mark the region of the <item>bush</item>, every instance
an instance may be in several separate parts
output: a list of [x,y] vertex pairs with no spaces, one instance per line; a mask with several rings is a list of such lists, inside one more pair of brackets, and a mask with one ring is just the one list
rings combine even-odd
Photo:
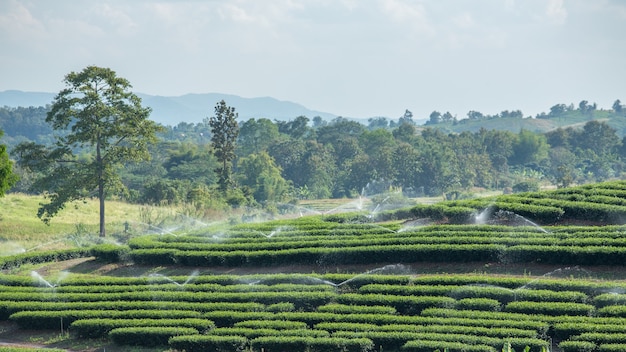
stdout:
[[194,335],[199,333],[195,328],[172,327],[129,327],[125,328],[117,328],[110,331],[109,336],[117,345],[155,346],[167,345],[170,338],[174,336],[189,335]]
[[501,308],[500,302],[498,300],[486,298],[466,298],[460,300],[456,302],[455,307],[460,310],[469,310],[492,311],[499,311]]
[[406,342],[401,350],[404,352],[432,352],[436,350],[440,351],[445,350],[449,352],[494,352],[497,350],[491,346],[481,345],[469,345],[457,342],[443,342],[423,340],[415,340]]
[[595,308],[591,305],[579,303],[555,302],[539,302],[517,301],[509,303],[505,306],[505,311],[510,312],[529,314],[540,314],[553,316],[568,315],[575,315],[590,316]]
[[237,336],[202,335],[190,335],[188,336],[175,336],[169,339],[169,345],[176,350],[190,352],[204,352],[208,351],[225,352],[242,351],[247,344],[247,340],[245,337]]
[[540,187],[539,182],[535,181],[523,181],[521,182],[516,184],[512,186],[513,193],[532,192],[536,192],[540,190]]
[[626,344],[616,344],[610,343],[612,344],[604,344],[600,345],[598,351],[601,352],[622,352],[626,351]]
[[596,350],[596,344],[586,341],[564,341],[558,344],[560,349],[564,352],[592,352]]
[[87,338],[101,338],[106,336],[113,329],[124,327],[170,327],[172,326],[193,328],[203,333],[214,328],[213,322],[203,319],[188,318],[190,319],[86,319],[74,321],[70,326],[70,331],[80,337]]
[[95,257],[98,260],[110,263],[116,263],[121,261],[130,251],[130,247],[111,244],[101,244],[95,246],[91,248],[91,255]]
[[373,351],[374,345],[371,340],[359,338],[354,339],[338,338],[319,338],[303,337],[287,336],[283,337],[279,336],[269,336],[265,337],[261,337],[251,340],[251,346],[253,351],[277,352],[288,351],[330,352],[342,351],[345,352],[366,352]]

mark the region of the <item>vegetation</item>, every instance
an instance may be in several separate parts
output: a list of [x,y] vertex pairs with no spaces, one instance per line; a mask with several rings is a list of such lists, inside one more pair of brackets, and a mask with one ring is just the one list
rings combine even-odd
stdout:
[[[0,144],[0,197],[4,196],[5,193],[15,184],[17,180],[17,176],[13,172],[13,164],[11,160],[9,160],[9,156],[6,149],[6,145]],[[3,134],[3,130],[0,130],[0,139]]]
[[95,191],[100,203],[100,236],[105,237],[105,198],[120,189],[119,177],[114,169],[123,163],[148,158],[147,144],[155,139],[155,133],[158,129],[157,125],[148,119],[150,109],[142,107],[140,98],[127,90],[131,87],[127,80],[117,77],[113,70],[91,66],[80,72],[72,72],[65,77],[66,88],[57,95],[46,119],[55,131],[69,131],[65,134],[57,136],[54,145],[49,147],[31,142],[20,143],[15,149],[20,166],[38,174],[38,178],[32,183],[32,189],[39,192],[44,192],[49,202],[41,205],[37,214],[45,222],[49,222],[68,202],[93,196],[91,192]]
[[[396,122],[381,118],[370,119],[368,126],[342,117],[329,121],[301,116],[289,121],[272,121],[263,118],[236,122],[235,109],[219,101],[213,117],[197,124],[181,123],[176,126],[166,126],[158,135],[158,143],[148,148],[151,158],[114,170],[129,193],[108,194],[134,203],[153,204],[189,204],[199,209],[221,209],[254,206],[273,211],[283,203],[328,198],[354,198],[396,190],[406,197],[444,197],[448,199],[469,198],[478,188],[503,192],[527,192],[554,185],[560,187],[619,178],[624,170],[623,132],[626,128],[623,112],[619,103],[610,110],[599,109],[593,104],[581,102],[578,106],[558,104],[549,113],[530,118],[516,111],[487,116],[474,111],[467,118],[456,121],[448,114],[440,121],[418,127],[409,111]],[[14,147],[19,142],[50,143],[51,130],[42,125],[42,118],[50,108],[0,108],[0,118],[7,134],[4,138],[18,161],[21,157]],[[34,175],[18,165],[15,171],[21,178],[12,191],[33,192]],[[94,160],[96,155],[83,149],[79,157]],[[71,131],[56,131],[60,136]],[[227,182],[229,186],[227,194],[223,191]],[[218,134],[224,141],[217,141]]]
[[[623,269],[626,228],[619,224],[541,226],[515,213],[475,211],[472,219],[462,224],[448,224],[444,215],[436,225],[423,218],[419,223],[405,222],[426,208],[420,206],[404,210],[318,215],[289,219],[237,224],[223,228],[204,227],[177,233],[134,236],[124,245],[104,244],[81,249],[38,251],[3,258],[4,274],[0,280],[0,319],[23,329],[70,332],[54,347],[101,343],[108,349],[141,346],[152,351],[177,350],[248,350],[365,351],[506,350],[544,351],[558,345],[561,350],[619,350],[626,342],[625,285],[620,277],[599,278],[591,268],[613,265],[619,270]],[[569,212],[571,199],[581,199],[575,218],[581,223],[600,218],[603,211],[615,215],[626,181],[611,182],[483,200],[512,208],[533,199],[548,200],[551,208],[562,209],[561,218]],[[105,266],[139,264],[156,269],[139,276],[114,276],[94,274],[39,275],[39,268],[74,257]],[[410,268],[425,262],[465,263],[482,269],[460,273],[419,273]],[[556,263],[547,273],[514,275],[505,268],[515,265],[529,268]],[[307,265],[309,273],[270,273],[295,265]],[[254,273],[215,273],[220,266],[233,270],[256,268]],[[464,201],[446,201],[430,207],[453,209]],[[486,273],[492,265],[505,269],[498,276]],[[478,206],[478,200],[468,200],[462,209]],[[374,269],[368,271],[348,269],[355,264]],[[162,268],[179,268],[167,276]]]
[[[426,127],[417,127],[409,110],[394,124],[383,118],[371,119],[368,126],[341,117],[329,122],[299,117],[291,121],[250,120],[237,123],[234,109],[222,101],[215,106],[215,116],[198,125],[186,124],[161,129],[146,120],[149,112],[128,89],[128,83],[107,69],[91,67],[65,77],[69,85],[49,108],[0,109],[0,120],[11,115],[17,122],[5,130],[15,132],[46,117],[58,143],[51,149],[39,144],[47,138],[34,134],[9,139],[23,143],[13,149],[21,179],[13,189],[31,192],[49,190],[52,201],[39,212],[48,219],[77,198],[87,203],[58,215],[54,238],[35,225],[22,209],[44,198],[13,193],[0,199],[2,254],[0,261],[0,319],[12,334],[46,332],[56,337],[38,347],[59,347],[73,350],[212,351],[509,351],[619,351],[626,346],[626,300],[623,267],[626,257],[626,181],[588,182],[612,179],[623,175],[625,148],[615,126],[624,116],[619,100],[607,112],[583,100],[577,108],[560,104],[531,120],[515,110],[492,116],[470,111],[467,121],[434,111]],[[482,121],[527,127],[530,122],[563,127],[567,118],[579,125],[542,132],[529,128],[507,131],[466,128]],[[104,236],[104,199],[116,216],[109,216],[110,236],[89,238],[92,225]],[[3,245],[14,242],[33,245],[29,251],[10,250]],[[216,209],[228,214],[220,224],[206,224],[199,220],[216,219]],[[98,224],[86,220],[85,209],[102,214]],[[496,191],[479,199],[471,195],[477,187]],[[113,91],[100,95],[103,83]],[[127,118],[133,126],[113,122]],[[135,206],[121,200],[152,205]],[[551,183],[556,189],[540,190]],[[347,198],[321,201],[323,197]],[[159,133],[155,145],[148,144]]]
[[235,144],[239,131],[237,120],[237,115],[234,108],[227,106],[223,99],[215,106],[215,115],[209,119],[208,123],[211,128],[212,135],[211,139],[217,160],[221,166],[214,170],[218,175],[218,184],[222,192],[225,193],[235,184],[232,178],[232,163],[235,157]]

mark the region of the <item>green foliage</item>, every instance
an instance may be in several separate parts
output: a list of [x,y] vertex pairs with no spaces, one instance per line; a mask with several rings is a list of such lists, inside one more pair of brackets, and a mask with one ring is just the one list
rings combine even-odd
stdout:
[[528,180],[530,181],[524,181],[513,185],[512,189],[514,193],[529,192],[535,192],[539,191],[540,187],[539,183],[536,181],[532,181]]
[[558,344],[560,349],[564,352],[592,352],[596,350],[597,346],[593,342],[583,341],[564,341]]
[[99,260],[111,263],[119,262],[124,259],[129,252],[130,248],[126,246],[122,246],[113,244],[101,244],[95,246],[91,248],[91,255],[95,257]]
[[168,345],[169,339],[175,336],[181,336],[198,334],[197,330],[193,328],[179,327],[132,327],[116,328],[112,330],[108,334],[112,341],[119,345],[152,346],[164,346]]
[[86,257],[91,255],[90,249],[80,248],[77,249],[57,250],[28,252],[11,256],[8,256],[0,258],[0,268],[3,270],[19,267],[26,264],[36,264],[53,262]]
[[288,201],[288,197],[291,192],[288,182],[281,176],[281,172],[271,157],[265,151],[258,154],[252,154],[241,159],[238,166],[239,172],[239,185],[245,187],[249,188],[257,202],[281,202]]
[[204,335],[187,335],[185,336],[175,336],[169,339],[169,345],[173,348],[177,350],[189,352],[203,352],[207,351],[224,352],[240,351],[244,350],[248,340],[244,337],[238,336],[226,336]]
[[236,142],[239,131],[239,127],[236,120],[238,116],[235,112],[235,108],[227,106],[224,99],[216,104],[215,109],[215,115],[208,119],[208,123],[211,128],[212,135],[211,140],[216,158],[220,165],[214,170],[218,176],[218,183],[221,191],[224,193],[234,185],[234,181],[232,177],[232,163],[236,156],[235,154]]
[[111,330],[123,327],[179,327],[192,328],[201,333],[206,333],[215,327],[213,322],[203,319],[192,318],[182,319],[103,319],[83,319],[74,321],[70,326],[72,333],[84,338],[99,338],[106,337]]
[[[0,143],[0,198],[18,181],[18,177],[13,171],[13,162],[9,158],[7,151],[6,145]],[[0,130],[0,139],[3,135],[3,130]]]
[[129,91],[131,85],[126,79],[117,77],[115,72],[107,68],[90,66],[79,72],[72,72],[66,75],[64,82],[67,86],[56,97],[46,119],[55,131],[71,131],[64,135],[55,135],[55,145],[50,147],[29,142],[22,143],[16,147],[14,153],[19,156],[18,164],[42,175],[32,186],[34,191],[45,192],[49,202],[41,205],[37,214],[46,224],[70,201],[82,199],[91,196],[94,191],[100,201],[100,235],[105,236],[104,209],[105,197],[120,191],[123,187],[116,171],[117,167],[125,162],[136,161],[149,157],[148,144],[156,140],[155,134],[159,129],[156,124],[148,119],[151,110],[141,106],[141,99]]
[[368,352],[373,351],[374,345],[371,340],[360,338],[351,339],[341,338],[319,338],[288,336],[284,337],[274,336],[267,336],[253,339],[250,343],[253,350],[258,351],[278,352],[279,351],[299,351],[322,352],[344,351],[347,352]]

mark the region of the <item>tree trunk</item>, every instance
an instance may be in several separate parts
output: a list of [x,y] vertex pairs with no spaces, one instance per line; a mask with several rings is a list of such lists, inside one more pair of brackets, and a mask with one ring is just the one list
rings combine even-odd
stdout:
[[104,186],[102,180],[100,180],[99,189],[99,213],[100,233],[100,237],[105,237],[105,207],[104,190]]
[[106,232],[105,229],[105,201],[103,173],[103,168],[104,168],[101,156],[100,143],[99,137],[98,139],[96,149],[98,169],[98,187],[99,209],[99,218],[100,230],[99,237],[105,237]]

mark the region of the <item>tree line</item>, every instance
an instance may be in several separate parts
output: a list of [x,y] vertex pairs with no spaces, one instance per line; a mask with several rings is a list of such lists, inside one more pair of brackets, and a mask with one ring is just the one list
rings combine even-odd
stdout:
[[[476,132],[447,133],[428,124],[419,127],[408,110],[397,122],[379,118],[370,119],[367,125],[341,116],[329,121],[301,116],[287,122],[262,118],[239,121],[235,109],[223,101],[217,102],[213,115],[200,123],[181,123],[175,126],[160,126],[148,119],[150,110],[129,90],[131,84],[108,69],[89,67],[83,71],[66,75],[67,88],[60,92],[51,107],[0,109],[0,118],[20,115],[13,123],[1,122],[12,143],[11,154],[15,164],[8,160],[6,148],[0,151],[0,170],[12,167],[19,180],[5,176],[4,190],[46,194],[50,202],[40,209],[40,217],[48,220],[69,201],[86,197],[119,198],[132,202],[156,204],[191,204],[199,209],[251,206],[269,206],[306,199],[357,197],[367,189],[370,194],[397,191],[408,197],[427,196],[464,197],[477,188],[513,191],[534,190],[542,181],[561,186],[605,180],[623,175],[626,158],[626,140],[604,121],[591,119],[579,128],[568,127],[540,133],[523,130],[516,132],[481,129]],[[581,103],[578,110],[590,113],[596,106]],[[513,111],[500,118],[516,118],[521,112]],[[615,114],[623,112],[618,100],[613,106]],[[474,119],[484,118],[480,113],[472,112]]]

